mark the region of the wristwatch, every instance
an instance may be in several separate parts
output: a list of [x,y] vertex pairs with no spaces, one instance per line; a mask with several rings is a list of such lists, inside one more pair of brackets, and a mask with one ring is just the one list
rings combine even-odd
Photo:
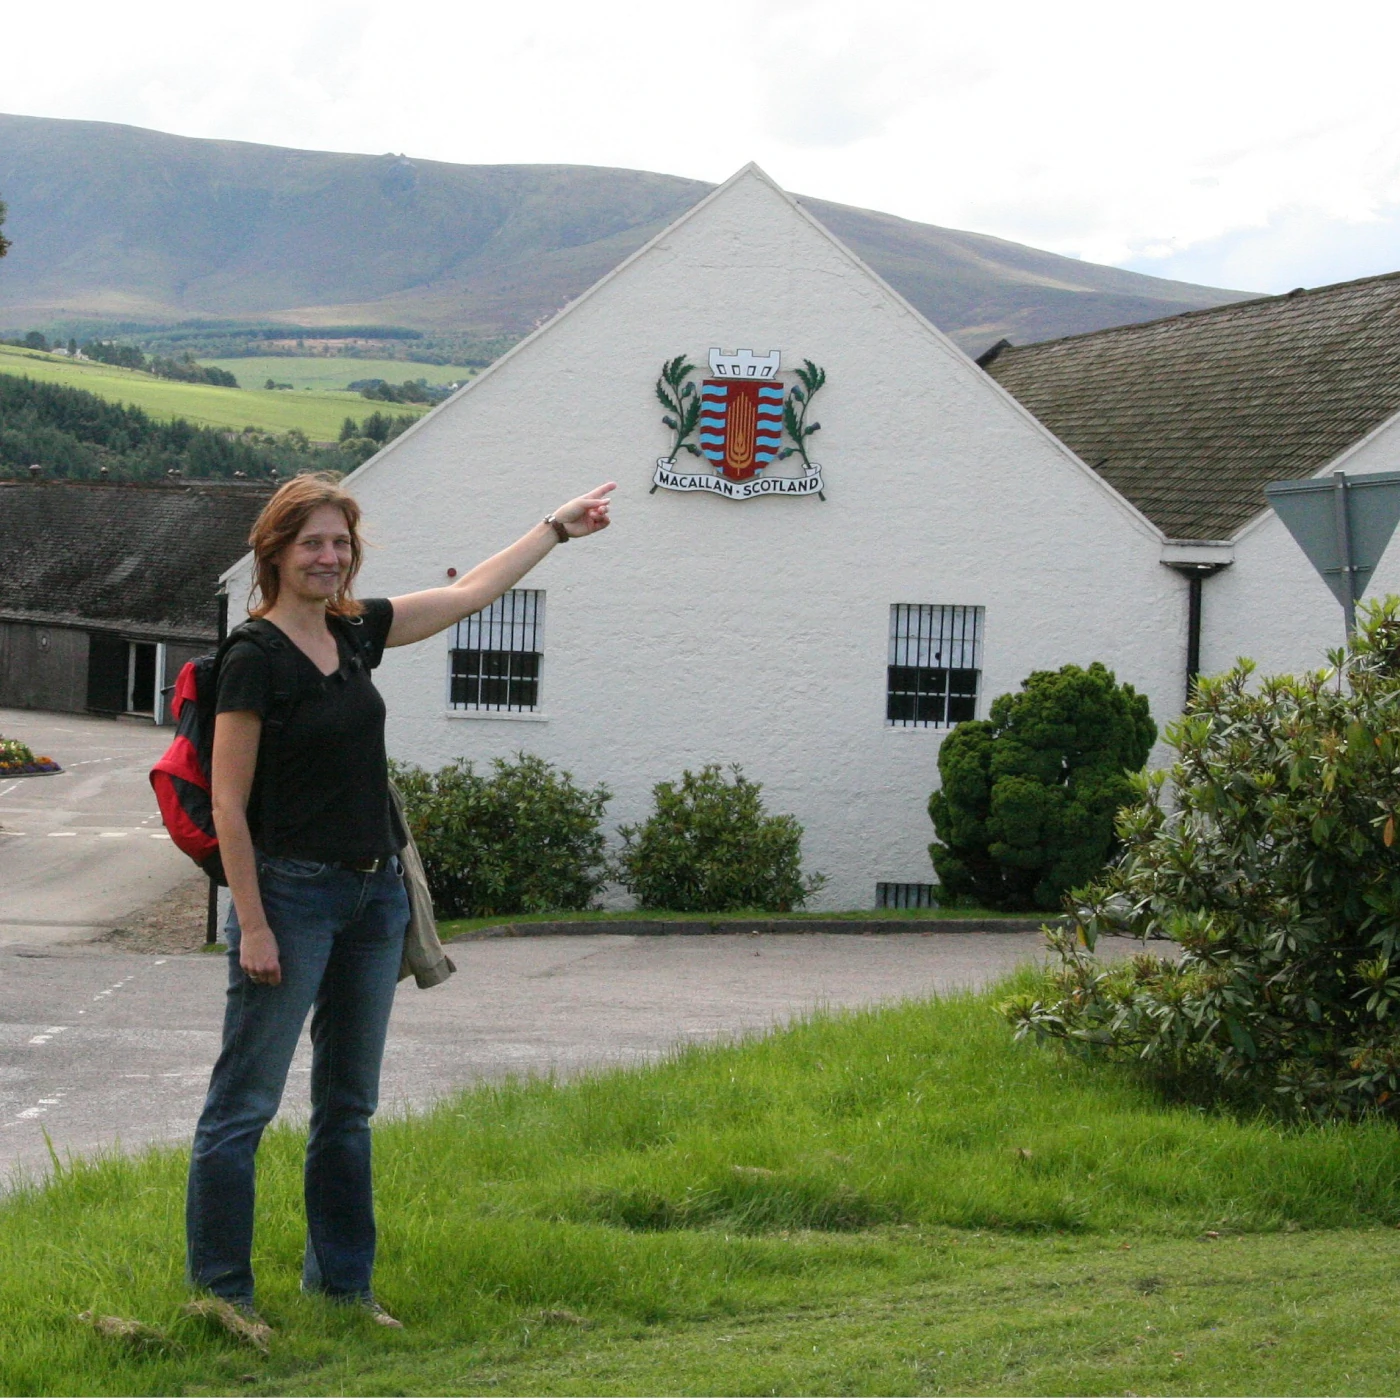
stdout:
[[551,513],[545,517],[544,522],[552,528],[560,543],[568,543],[571,537],[565,526]]

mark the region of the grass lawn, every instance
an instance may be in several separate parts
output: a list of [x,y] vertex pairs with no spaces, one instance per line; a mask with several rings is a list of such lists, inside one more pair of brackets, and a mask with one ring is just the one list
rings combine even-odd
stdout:
[[[347,414],[358,419],[375,407],[356,393],[342,392],[270,391],[246,388],[235,389],[160,379],[147,373],[91,362],[73,361],[64,356],[0,345],[0,371],[89,391],[105,399],[139,407],[160,420],[181,417],[196,425],[237,430],[250,426],[278,434],[297,427],[315,441],[334,441]],[[394,413],[424,411],[409,405],[377,405]]]
[[[422,1115],[383,1124],[375,1138],[381,1239],[378,1291],[409,1326],[397,1335],[298,1295],[301,1138],[290,1128],[269,1134],[261,1159],[258,1254],[261,1306],[278,1331],[267,1359],[180,1315],[183,1152],[166,1150],[69,1169],[49,1186],[11,1194],[0,1208],[0,1392],[116,1394],[938,1394],[1385,1394],[1400,1386],[1400,1334],[1394,1307],[1400,1248],[1400,1136],[1384,1124],[1291,1128],[1164,1105],[1124,1074],[1011,1041],[989,998],[971,996],[814,1020],[730,1047],[685,1049],[663,1064],[572,1081],[481,1087]],[[73,1320],[85,1308],[159,1325],[172,1341],[136,1351]]]
[[[291,383],[296,390],[344,391],[349,382],[378,377],[396,385],[408,380],[426,379],[429,384],[449,384],[471,378],[480,371],[464,366],[422,364],[409,361],[339,357],[266,356],[262,357],[201,358],[199,363],[227,370],[236,376],[241,387],[261,386],[269,377],[280,383]],[[390,412],[397,406],[366,403],[366,412],[379,408]]]
[[567,911],[440,920],[438,925],[440,937],[446,940],[480,929],[505,925],[557,922],[583,923],[598,922],[673,921],[703,923],[752,919],[762,922],[789,920],[838,920],[857,924],[902,921],[956,919],[991,925],[1006,918],[1052,920],[1060,918],[1060,913],[1048,912],[1008,915],[1001,911],[978,909],[915,908],[838,911],[798,910],[785,914],[759,910],[742,910],[719,913],[703,913],[642,910],[611,911],[605,910]]

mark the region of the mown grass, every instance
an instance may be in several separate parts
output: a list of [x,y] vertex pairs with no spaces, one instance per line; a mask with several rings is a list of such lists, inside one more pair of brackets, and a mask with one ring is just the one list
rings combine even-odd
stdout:
[[[298,1296],[300,1135],[288,1128],[269,1135],[260,1161],[259,1300],[279,1331],[266,1362],[179,1315],[183,1153],[169,1150],[73,1168],[45,1187],[15,1193],[0,1209],[0,1388],[9,1393],[1113,1393],[1393,1393],[1399,1376],[1392,1292],[1400,1245],[1400,1138],[1384,1124],[1297,1128],[1163,1104],[1127,1074],[1012,1042],[989,997],[968,997],[825,1017],[731,1047],[685,1049],[663,1064],[558,1084],[537,1081],[476,1089],[421,1115],[381,1125],[376,1141],[381,1248],[378,1289],[410,1326],[396,1335]],[[133,1353],[72,1321],[85,1307],[162,1325],[178,1346]]]
[[[270,391],[257,388],[228,388],[161,379],[146,373],[93,362],[71,360],[64,356],[0,345],[0,371],[90,392],[108,400],[139,407],[158,419],[183,418],[196,425],[238,431],[248,426],[278,434],[297,428],[316,441],[336,441],[345,416],[360,418],[375,407],[357,393]],[[408,405],[378,406],[394,413],[421,413],[424,408]]]
[[699,914],[691,911],[613,910],[560,911],[529,914],[482,916],[438,921],[440,937],[448,939],[481,929],[509,924],[525,924],[547,922],[600,922],[673,921],[703,923],[753,920],[757,922],[805,920],[837,920],[858,924],[876,924],[887,921],[956,919],[991,925],[1009,919],[1051,921],[1061,916],[1054,912],[1037,912],[1009,915],[1002,911],[973,908],[918,908],[835,911],[801,910],[782,913],[753,909]]

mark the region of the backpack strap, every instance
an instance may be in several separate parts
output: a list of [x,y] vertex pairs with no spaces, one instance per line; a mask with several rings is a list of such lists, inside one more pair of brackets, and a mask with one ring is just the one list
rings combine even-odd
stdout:
[[269,663],[271,691],[268,710],[263,719],[263,731],[276,735],[284,728],[299,698],[300,687],[295,649],[277,628],[261,617],[244,622],[230,634],[230,642],[236,637],[251,639],[265,655]]
[[263,618],[247,620],[232,630],[220,650],[219,661],[234,642],[241,640],[251,640],[268,660],[271,691],[268,708],[262,722],[262,741],[270,745],[268,750],[261,750],[256,795],[260,834],[264,838],[274,830],[277,804],[275,800],[276,776],[280,766],[277,762],[276,745],[300,698],[300,684],[295,650],[279,630]]

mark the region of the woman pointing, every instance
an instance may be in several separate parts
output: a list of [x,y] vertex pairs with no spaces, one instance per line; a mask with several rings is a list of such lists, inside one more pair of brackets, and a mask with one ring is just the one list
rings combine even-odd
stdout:
[[[389,599],[355,600],[352,587],[362,560],[359,504],[329,476],[302,474],[278,489],[250,533],[261,640],[244,637],[230,645],[219,672],[212,770],[213,815],[234,906],[227,927],[229,974],[222,1045],[194,1140],[187,1197],[188,1274],[193,1284],[251,1313],[254,1158],[263,1130],[278,1108],[296,1043],[311,1013],[311,1113],[305,1170],[306,1243],[302,1289],[361,1307],[386,1326],[398,1326],[371,1290],[375,1245],[369,1119],[376,1109],[382,1054],[410,914],[397,854],[407,842],[390,804],[384,734],[385,706],[370,676],[386,648],[420,641],[491,605],[558,545],[608,527],[611,482],[569,502],[453,584]],[[290,647],[281,677],[268,654]]]

